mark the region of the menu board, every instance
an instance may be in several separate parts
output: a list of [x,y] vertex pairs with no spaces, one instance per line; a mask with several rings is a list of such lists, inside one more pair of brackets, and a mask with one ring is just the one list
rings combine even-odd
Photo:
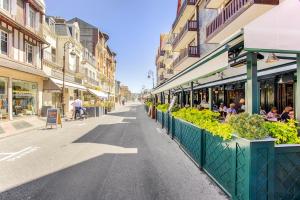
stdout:
[[61,118],[59,112],[59,110],[58,109],[54,109],[52,108],[47,110],[47,114],[46,127],[51,126],[52,129],[52,126],[56,126],[57,128],[57,125],[61,125],[62,127],[62,123]]

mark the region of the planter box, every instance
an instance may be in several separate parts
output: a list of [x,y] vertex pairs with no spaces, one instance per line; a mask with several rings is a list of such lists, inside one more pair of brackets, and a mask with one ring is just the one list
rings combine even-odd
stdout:
[[192,124],[176,118],[160,111],[157,111],[157,122],[170,131],[170,136],[176,140],[184,151],[196,164],[200,168],[204,170],[232,199],[245,200],[264,199],[287,200],[293,200],[300,199],[300,145],[280,145],[275,146],[275,139],[257,140],[252,141],[234,136],[231,140],[225,141],[221,138],[199,128]]
[[86,107],[86,111],[87,115],[89,118],[94,117],[96,117],[96,107]]

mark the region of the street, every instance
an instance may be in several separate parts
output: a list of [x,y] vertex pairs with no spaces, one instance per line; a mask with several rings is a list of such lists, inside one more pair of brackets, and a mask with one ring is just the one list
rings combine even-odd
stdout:
[[130,104],[110,114],[102,117],[83,121],[65,122],[62,128],[47,130],[37,130],[2,139],[0,141],[0,200],[7,200],[96,200],[100,199],[119,200],[149,200],[160,199],[165,200],[169,199],[180,200],[222,200],[228,197],[212,182],[208,176],[199,170],[187,156],[183,153],[175,142],[161,130],[155,122],[147,117],[142,104]]

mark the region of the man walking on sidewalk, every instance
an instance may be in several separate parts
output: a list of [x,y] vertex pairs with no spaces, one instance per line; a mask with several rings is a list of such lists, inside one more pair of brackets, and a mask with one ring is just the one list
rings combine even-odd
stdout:
[[75,111],[74,117],[75,121],[78,115],[80,116],[81,114],[82,105],[82,101],[77,97],[73,104]]

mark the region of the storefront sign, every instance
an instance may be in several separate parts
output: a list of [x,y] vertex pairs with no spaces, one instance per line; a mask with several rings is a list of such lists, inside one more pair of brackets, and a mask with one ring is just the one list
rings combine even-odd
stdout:
[[57,128],[57,125],[61,125],[62,128],[62,122],[58,109],[51,109],[53,108],[47,110],[47,114],[46,127],[51,126],[52,129],[52,126],[56,126]]

